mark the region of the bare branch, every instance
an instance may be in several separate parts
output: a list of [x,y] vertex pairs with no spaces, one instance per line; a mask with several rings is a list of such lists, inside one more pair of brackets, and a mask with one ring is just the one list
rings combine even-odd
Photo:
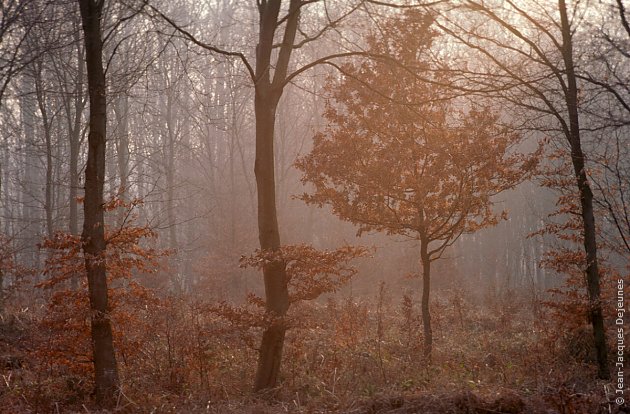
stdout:
[[193,35],[164,14],[158,9],[147,2],[147,6],[186,38],[198,46],[211,52],[231,57],[238,57],[244,65],[253,82],[256,82],[256,76],[253,68],[243,53],[225,50],[199,40]]

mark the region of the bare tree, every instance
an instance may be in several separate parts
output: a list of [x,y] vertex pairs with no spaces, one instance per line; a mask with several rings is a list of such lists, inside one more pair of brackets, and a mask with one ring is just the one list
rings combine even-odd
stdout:
[[630,163],[628,157],[628,146],[624,144],[624,138],[630,130],[630,26],[628,22],[628,11],[621,0],[612,1],[603,4],[611,14],[604,13],[596,20],[590,22],[590,32],[597,34],[584,51],[589,60],[578,69],[577,76],[582,83],[590,86],[596,99],[584,109],[589,117],[589,126],[599,143],[589,161],[596,165],[597,174],[590,175],[595,191],[595,201],[602,210],[604,221],[601,226],[607,245],[623,257],[627,257],[630,252],[630,201],[628,192],[630,188]]
[[104,0],[79,0],[84,35],[90,114],[89,121],[88,150],[85,179],[84,222],[82,238],[87,273],[91,314],[91,330],[95,376],[96,399],[99,404],[105,406],[112,405],[115,401],[114,397],[119,382],[116,358],[114,350],[112,330],[109,314],[108,292],[106,268],[103,258],[106,247],[104,231],[104,210],[103,191],[105,175],[106,134],[107,114],[105,73],[103,67],[103,57],[102,22]]
[[54,197],[53,196],[54,187],[53,176],[53,139],[51,130],[52,128],[53,116],[50,112],[49,103],[49,98],[46,92],[46,82],[43,61],[39,59],[32,64],[35,84],[35,93],[38,107],[41,119],[45,146],[45,192],[44,205],[46,229],[46,233],[48,237],[52,237],[54,224],[53,223]]
[[[473,69],[460,67],[455,72],[461,76],[459,86],[471,88],[486,96],[497,97],[531,113],[536,118],[545,118],[535,127],[541,131],[560,134],[568,143],[575,184],[579,192],[586,260],[585,269],[590,309],[589,314],[593,327],[600,378],[609,378],[606,341],[601,303],[593,193],[586,169],[586,159],[583,149],[583,133],[581,123],[581,106],[574,48],[578,19],[571,19],[570,14],[576,15],[576,11],[567,11],[566,0],[559,0],[557,5],[532,3],[525,5],[510,0],[497,4],[490,4],[474,0],[467,0],[457,3],[453,14],[446,12],[438,20],[439,27],[469,49],[479,54],[481,63]],[[554,129],[544,125],[551,117],[558,127]],[[478,25],[482,20],[486,25]]]
[[[291,0],[286,4],[281,0],[262,0],[257,2],[258,20],[258,40],[255,50],[255,64],[251,63],[245,51],[234,51],[200,40],[192,33],[153,6],[150,8],[168,23],[180,34],[195,44],[213,53],[240,60],[244,67],[254,87],[254,100],[256,152],[254,171],[256,175],[258,232],[260,246],[263,251],[278,252],[281,246],[276,200],[276,179],[274,160],[274,137],[278,105],[286,87],[300,75],[315,66],[327,63],[338,58],[368,55],[363,50],[344,51],[317,58],[292,69],[295,51],[321,39],[363,6],[365,2],[359,1],[350,5],[333,18],[327,4],[305,0]],[[282,319],[289,307],[287,279],[284,262],[279,259],[268,263],[263,268],[266,313],[275,316],[275,321],[264,330],[259,352],[258,364],[254,386],[255,391],[276,386],[278,380],[286,330]],[[306,6],[321,7],[318,11],[326,18],[324,22],[310,32],[304,28],[303,16]]]

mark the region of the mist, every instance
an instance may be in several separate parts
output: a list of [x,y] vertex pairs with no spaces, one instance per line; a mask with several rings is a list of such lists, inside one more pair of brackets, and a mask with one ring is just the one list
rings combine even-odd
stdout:
[[630,268],[630,87],[630,16],[623,1],[542,3],[535,1],[311,1],[11,0],[0,5],[0,374],[0,411],[10,413],[55,412],[273,413],[278,412],[410,413],[415,412],[596,413],[626,412],[625,292]]

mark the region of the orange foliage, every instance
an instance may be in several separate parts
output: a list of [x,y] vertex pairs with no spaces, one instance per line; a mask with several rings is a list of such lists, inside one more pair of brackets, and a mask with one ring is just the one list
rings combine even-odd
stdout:
[[348,264],[351,259],[367,255],[368,251],[365,247],[345,246],[332,250],[326,250],[320,251],[309,245],[301,244],[284,246],[274,252],[257,250],[253,255],[241,258],[241,267],[254,267],[260,270],[267,264],[279,260],[284,262],[288,280],[290,304],[299,301],[315,299],[324,293],[334,292],[347,283],[356,273],[356,269]]
[[[275,261],[280,261],[284,264],[288,280],[289,296],[290,303],[294,305],[300,302],[314,300],[323,294],[335,292],[347,283],[358,271],[348,263],[353,259],[365,256],[370,252],[367,248],[354,246],[345,246],[332,250],[319,250],[309,245],[300,244],[284,246],[274,252],[257,250],[252,256],[242,256],[241,261],[241,267],[253,267],[260,270],[265,265]],[[250,292],[247,298],[250,306],[235,307],[225,302],[221,302],[213,308],[216,313],[226,318],[234,324],[243,328],[263,327],[275,321],[275,316],[264,312],[265,306],[264,299]],[[292,306],[292,311],[284,318],[283,323],[288,326],[297,326],[303,318],[299,314],[299,307]]]
[[[580,199],[570,165],[566,160],[570,159],[569,154],[562,154],[567,150],[559,149],[547,155],[553,164],[539,168],[538,172],[542,177],[542,184],[559,192],[555,211],[548,216],[548,220],[543,228],[531,234],[530,236],[553,236],[557,243],[547,250],[541,264],[565,277],[561,287],[551,289],[552,299],[543,303],[554,312],[554,318],[566,328],[576,329],[589,322],[589,302],[586,285],[586,257],[583,246],[583,227],[580,206]],[[598,242],[598,261],[601,292],[600,297],[605,319],[614,321],[616,313],[617,281],[624,278],[618,269],[611,265],[607,256],[618,249],[608,242],[602,229],[603,223],[596,221]],[[600,214],[596,213],[596,217],[605,217],[605,211],[599,210]],[[625,284],[623,290],[628,290]]]
[[[45,361],[49,368],[86,376],[93,370],[91,355],[89,305],[85,265],[80,236],[59,232],[50,239],[46,239],[41,246],[49,251],[44,274],[47,278],[36,286],[52,291],[41,327],[47,338],[36,351],[36,356]],[[131,332],[142,324],[148,306],[156,306],[159,300],[136,280],[136,275],[155,273],[159,267],[159,261],[167,253],[147,246],[146,240],[154,239],[157,235],[150,229],[127,222],[119,228],[106,228],[106,254],[102,259],[106,262],[109,292],[109,300],[116,351],[125,359],[142,350],[139,341]],[[108,209],[123,207],[131,209],[138,202],[124,203],[118,199],[107,203]],[[78,284],[78,288],[74,289],[68,285],[73,278]]]
[[301,196],[306,202],[320,206],[329,204],[336,215],[359,226],[359,232],[376,230],[439,243],[430,256],[437,257],[461,234],[496,224],[505,214],[492,211],[492,196],[519,183],[535,165],[536,157],[517,154],[512,149],[520,140],[519,136],[500,126],[499,118],[487,108],[474,106],[468,110],[461,108],[442,85],[448,82],[447,76],[431,68],[425,62],[429,57],[429,50],[436,34],[430,29],[431,19],[419,12],[408,12],[401,21],[393,20],[383,28],[383,34],[368,39],[370,50],[379,55],[390,55],[401,64],[394,64],[387,60],[370,60],[357,65],[347,64],[340,68],[345,76],[340,81],[330,80],[327,87],[332,97],[324,114],[328,124],[326,129],[315,136],[312,152],[296,161],[297,167],[304,172],[303,182],[314,185],[314,192]]

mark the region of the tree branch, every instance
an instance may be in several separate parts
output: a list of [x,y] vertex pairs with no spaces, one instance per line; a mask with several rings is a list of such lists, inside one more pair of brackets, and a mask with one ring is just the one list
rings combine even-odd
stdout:
[[224,50],[213,45],[201,41],[189,32],[177,24],[155,7],[149,4],[148,5],[148,0],[145,0],[149,8],[156,13],[171,26],[189,40],[198,46],[209,51],[226,56],[239,58],[244,65],[253,82],[256,83],[256,76],[253,68],[243,53]]

